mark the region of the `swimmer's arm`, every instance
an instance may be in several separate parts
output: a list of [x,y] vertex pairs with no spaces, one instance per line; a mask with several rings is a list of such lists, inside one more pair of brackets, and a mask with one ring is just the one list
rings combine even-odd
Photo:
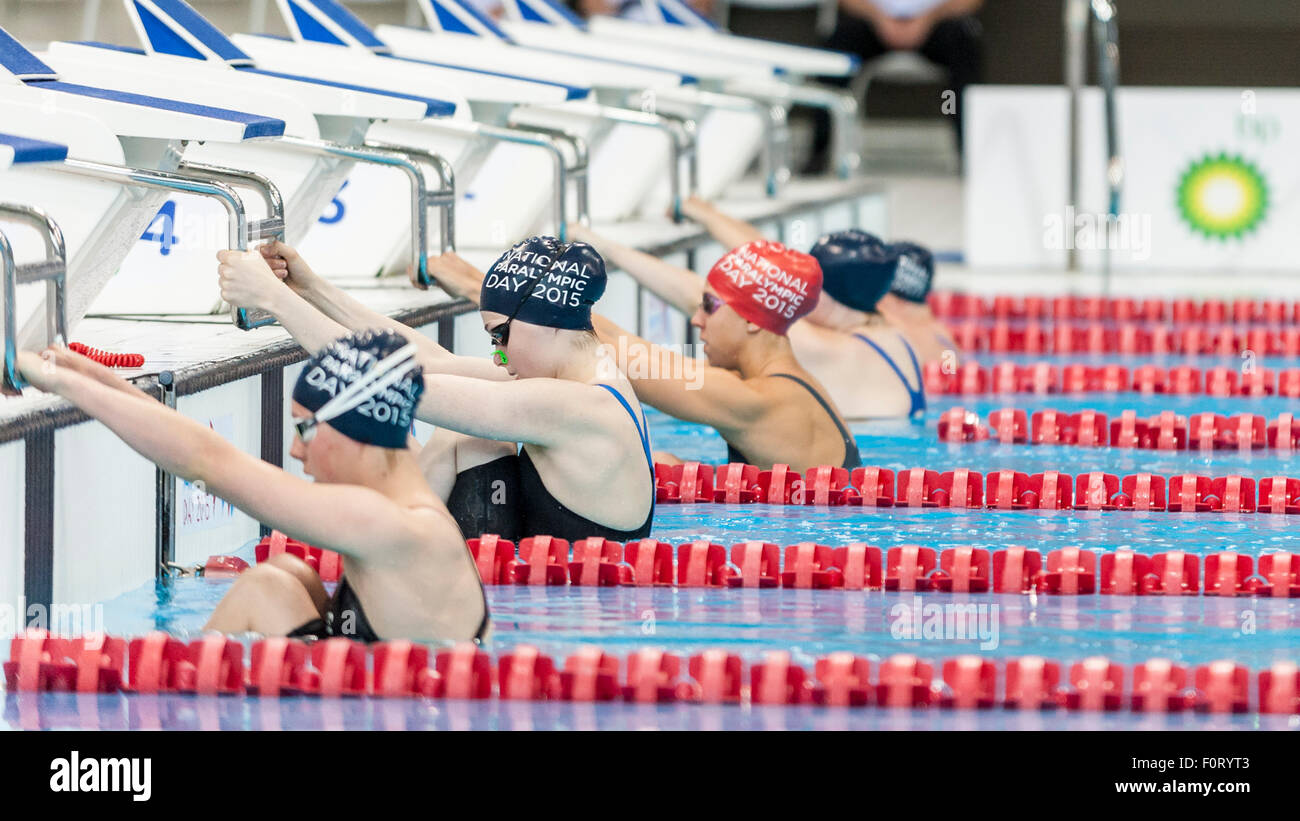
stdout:
[[611,266],[623,271],[658,297],[689,316],[695,312],[702,300],[704,288],[704,280],[693,272],[664,261],[656,257],[610,240],[582,226],[570,227],[575,237],[592,245]]
[[[422,333],[363,304],[334,284],[314,273],[293,248],[277,242],[262,251],[273,269],[289,269],[285,281],[290,287],[277,290],[269,309],[303,347],[315,354],[334,340],[352,331],[391,330],[418,346],[418,361],[427,372],[456,374],[491,380],[509,379],[509,375],[485,358],[455,355]],[[278,262],[272,257],[277,257],[288,262]]]
[[729,250],[752,241],[767,239],[762,232],[751,224],[727,214],[717,208],[710,202],[698,197],[692,197],[683,204],[682,210],[686,216],[704,226],[713,238],[725,248]]
[[459,432],[482,438],[547,446],[553,446],[611,428],[610,405],[593,400],[593,385],[571,380],[537,378],[496,382],[450,375],[425,376],[425,392],[416,413],[421,420]]
[[630,367],[628,375],[640,400],[680,419],[710,425],[725,433],[744,429],[768,409],[768,401],[735,372],[717,367],[659,346],[628,332],[602,315],[593,315],[593,323],[601,342],[628,352],[629,364],[634,365],[633,357],[643,357],[640,361],[645,364],[653,363],[653,369]]
[[357,545],[417,546],[420,537],[410,532],[409,518],[391,500],[369,489],[340,485],[316,485],[293,476],[236,448],[213,430],[156,402],[144,402],[83,374],[63,369],[47,371],[39,354],[20,352],[19,369],[36,388],[60,395],[110,429],[131,448],[166,471],[192,482],[202,482],[205,490],[229,502],[260,521],[320,546],[357,556]]

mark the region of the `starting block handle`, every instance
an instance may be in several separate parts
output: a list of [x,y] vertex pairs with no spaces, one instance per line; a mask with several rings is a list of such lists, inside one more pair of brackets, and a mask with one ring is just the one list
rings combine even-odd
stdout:
[[[198,179],[221,182],[233,187],[237,186],[250,189],[260,195],[265,205],[267,215],[266,219],[249,221],[245,217],[244,232],[244,245],[238,250],[244,250],[254,242],[270,239],[285,240],[284,204],[277,186],[267,177],[259,173],[207,164],[185,162],[178,167],[178,171]],[[276,323],[275,318],[265,311],[241,308],[231,306],[232,321],[243,331]]]
[[422,289],[436,283],[428,272],[427,259],[427,210],[433,208],[438,209],[440,255],[455,250],[455,207],[456,195],[455,174],[451,163],[440,155],[417,148],[375,141],[366,141],[366,147],[387,152],[395,152],[433,169],[439,179],[439,188],[430,191],[421,173],[418,185],[412,177],[412,205],[413,225],[421,226],[420,237],[416,237],[413,230],[413,284]]
[[65,289],[66,283],[66,249],[61,229],[43,210],[23,205],[0,204],[0,218],[29,224],[40,232],[44,241],[46,258],[40,262],[18,265],[7,237],[0,232],[0,269],[3,273],[4,314],[3,319],[4,353],[3,370],[0,374],[0,393],[18,393],[27,385],[17,373],[16,362],[17,348],[15,312],[16,285],[45,282],[47,287],[46,308],[46,324],[47,344],[65,345],[67,338]]
[[[69,159],[60,164],[52,166],[52,170],[130,187],[157,189],[216,199],[226,209],[228,217],[228,247],[237,250],[246,250],[249,242],[250,230],[245,203],[235,189],[236,185],[257,190],[268,203],[268,212],[283,224],[283,208],[278,190],[265,177],[249,172],[192,164],[179,171],[170,172]],[[244,309],[232,309],[232,321],[243,330],[271,323],[269,315],[250,316],[251,312]]]
[[[698,127],[696,121],[681,115],[647,111],[637,111],[611,106],[598,106],[596,110],[601,118],[614,122],[656,129],[662,131],[669,140],[669,176],[673,221],[679,223],[683,220],[681,208],[684,198],[697,194],[699,181],[697,139]],[[683,158],[688,162],[685,195],[681,179]]]
[[[441,248],[444,253],[454,249],[454,220],[455,180],[451,165],[442,157],[417,148],[376,142],[359,146],[285,136],[277,141],[277,146],[285,146],[300,152],[343,159],[359,163],[383,166],[406,174],[411,186],[412,284],[423,290],[436,283],[428,270],[428,207],[438,207],[441,211]],[[429,192],[423,171],[417,161],[422,161],[432,166],[440,178],[441,186],[436,192]],[[430,127],[444,131],[464,131],[458,124],[428,123]]]

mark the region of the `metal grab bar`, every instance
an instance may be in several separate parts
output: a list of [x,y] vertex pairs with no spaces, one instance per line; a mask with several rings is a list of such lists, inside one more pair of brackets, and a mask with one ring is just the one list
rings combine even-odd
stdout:
[[[1118,219],[1120,211],[1120,201],[1124,172],[1123,161],[1120,152],[1117,117],[1116,92],[1119,80],[1119,58],[1118,35],[1115,6],[1111,0],[1091,0],[1094,38],[1098,52],[1098,78],[1104,95],[1107,156],[1108,215],[1112,222]],[[1109,274],[1109,253],[1106,255],[1106,273]],[[1109,242],[1104,247],[1109,251]]]
[[[439,178],[440,188],[435,191],[426,191],[423,201],[423,210],[436,207],[439,211],[440,254],[455,250],[455,203],[456,199],[455,174],[452,164],[442,156],[426,150],[395,144],[376,141],[367,141],[365,145],[373,149],[403,153],[420,160],[433,167]],[[432,283],[432,278],[427,277],[427,267],[421,278],[424,288]]]
[[[559,238],[567,242],[567,190],[570,177],[580,180],[578,191],[578,221],[588,223],[586,182],[587,166],[587,147],[581,138],[558,129],[547,129],[531,126],[494,126],[476,122],[423,121],[420,128],[480,140],[531,145],[550,152],[554,163],[554,210]],[[560,143],[569,142],[575,154],[575,163],[570,167]]]
[[851,178],[861,167],[861,155],[858,149],[861,141],[858,120],[859,105],[853,93],[836,88],[772,81],[762,82],[758,87],[747,81],[731,80],[725,86],[728,93],[747,95],[771,102],[787,101],[791,104],[823,109],[830,116],[832,164],[841,179]]
[[[576,194],[577,222],[582,225],[590,225],[589,200],[589,175],[590,157],[586,141],[577,135],[558,128],[530,124],[512,123],[508,128],[539,134],[559,141],[568,143],[574,156],[574,163],[566,168],[567,177],[574,182]],[[567,242],[567,189],[563,189],[565,199],[565,218],[562,225],[557,226],[560,240]]]
[[[215,199],[226,209],[228,217],[228,247],[237,250],[247,250],[249,239],[247,213],[242,199],[236,191],[234,185],[228,182],[212,166],[194,174],[135,168],[81,160],[69,159],[60,164],[51,166],[50,170],[96,180],[132,187],[159,189]],[[244,331],[256,326],[246,309],[232,308],[232,321]],[[259,188],[254,178],[266,179],[249,172],[237,171],[225,176],[248,187]],[[263,197],[271,196],[263,190]]]
[[[1065,75],[1070,94],[1069,117],[1069,154],[1068,205],[1072,213],[1078,210],[1080,185],[1080,135],[1079,96],[1086,78],[1086,41],[1088,28],[1091,23],[1098,59],[1098,79],[1104,99],[1107,159],[1106,172],[1108,230],[1119,218],[1124,177],[1124,166],[1119,142],[1116,94],[1119,82],[1119,54],[1116,3],[1112,0],[1064,0],[1065,55]],[[1110,264],[1109,241],[1103,244],[1103,271],[1105,287],[1109,290]],[[1078,270],[1078,254],[1071,242],[1067,255],[1067,269]]]
[[699,90],[657,89],[655,93],[657,99],[684,105],[756,113],[764,123],[764,146],[760,160],[767,197],[776,197],[782,187],[791,177],[789,158],[790,136],[788,125],[788,107],[780,103],[766,100],[757,95],[729,92],[725,93]]
[[0,216],[29,224],[41,232],[44,241],[46,258],[40,262],[17,265],[9,239],[0,231],[0,266],[3,270],[4,315],[3,322],[4,350],[3,371],[0,375],[0,393],[17,394],[26,386],[16,369],[17,333],[15,317],[16,285],[46,282],[46,322],[47,344],[65,345],[67,340],[65,289],[66,281],[66,249],[61,229],[44,211],[30,206],[0,204]]
[[[263,199],[268,216],[260,220],[245,221],[245,234],[247,243],[268,239],[285,240],[285,215],[283,201],[277,186],[268,178],[258,173],[202,163],[184,162],[176,170],[196,178],[224,182],[232,185],[236,182],[257,192]],[[248,309],[231,306],[232,316],[237,326],[244,330],[270,325],[277,322],[273,315],[259,309]]]
[[602,119],[660,130],[668,137],[670,149],[670,172],[669,176],[673,218],[674,222],[680,222],[682,218],[681,206],[683,199],[681,176],[681,163],[684,158],[688,163],[686,191],[689,196],[698,192],[698,169],[697,126],[694,120],[684,116],[656,112],[638,111],[598,104],[594,109]]
[[[455,197],[454,174],[449,163],[438,155],[416,148],[378,143],[354,146],[324,141],[282,136],[275,143],[305,153],[349,159],[356,162],[393,168],[405,174],[411,185],[412,251],[411,282],[418,288],[424,289],[435,283],[428,269],[428,207],[440,208],[442,232],[440,243],[443,254],[454,247],[454,205]],[[429,193],[423,173],[413,158],[418,158],[433,166],[440,179],[441,189]]]

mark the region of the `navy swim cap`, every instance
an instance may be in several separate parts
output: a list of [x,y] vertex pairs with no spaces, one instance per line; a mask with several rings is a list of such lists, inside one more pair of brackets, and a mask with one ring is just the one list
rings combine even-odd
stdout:
[[591,308],[604,292],[607,279],[603,260],[592,246],[579,242],[566,244],[553,237],[532,237],[517,243],[491,266],[483,280],[479,308],[511,316],[530,324],[568,330],[592,330]]
[[293,390],[292,399],[314,413],[359,381],[361,386],[349,409],[335,416],[330,415],[328,409],[321,420],[346,436],[360,443],[395,449],[405,448],[424,385],[422,366],[412,359],[387,370],[383,375],[369,376],[388,358],[408,347],[407,339],[391,331],[366,331],[338,339],[308,361]]
[[917,303],[923,303],[930,292],[934,276],[934,260],[930,250],[909,242],[897,242],[891,246],[898,253],[898,265],[890,291],[899,297]]
[[823,291],[846,306],[860,311],[874,311],[878,302],[888,291],[894,279],[898,256],[892,248],[873,235],[854,229],[827,234],[819,239],[809,252],[820,264],[823,274]]

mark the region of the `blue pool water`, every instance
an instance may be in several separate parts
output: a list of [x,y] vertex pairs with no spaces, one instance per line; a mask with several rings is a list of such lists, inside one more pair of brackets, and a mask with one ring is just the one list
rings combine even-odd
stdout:
[[[977,652],[995,658],[1034,654],[1069,662],[1100,654],[1127,665],[1158,656],[1193,665],[1228,657],[1257,671],[1279,660],[1295,660],[1300,603],[1284,599],[956,595],[834,591],[488,587],[495,628],[494,653],[527,642],[560,659],[582,645],[596,645],[622,656],[640,647],[658,647],[683,656],[714,647],[732,650],[751,660],[772,649],[790,650],[796,662],[807,664],[831,651],[846,650],[877,659],[905,651],[932,660]],[[673,728],[779,729],[886,728],[907,729],[1280,728],[1298,725],[1287,717],[1225,716],[1043,715],[996,711],[970,712],[673,706],[408,702],[45,695],[37,697],[8,696],[0,726],[212,728]],[[1123,546],[1148,554],[1176,548],[1200,554],[1231,548],[1255,556],[1271,550],[1300,550],[1290,516],[1111,512],[876,509],[705,505],[659,507],[652,536],[674,544],[703,537],[725,545],[754,538],[785,545],[808,540],[834,545],[860,540],[883,547],[911,543],[942,549],[962,544],[993,549],[1019,543],[1045,551],[1069,545],[1108,551]],[[899,469],[911,467],[1038,470],[1230,474],[1253,476],[1300,473],[1298,458],[1267,451],[1174,452],[939,443],[934,426],[944,409],[959,404],[982,415],[1001,407],[1093,409],[1115,416],[1129,408],[1144,416],[1162,411],[1277,414],[1294,408],[1293,400],[1124,395],[944,399],[933,403],[924,421],[859,422],[852,426],[866,464]],[[161,628],[180,636],[195,636],[229,582],[182,578],[165,585],[148,585],[105,603],[106,628],[121,636]],[[914,639],[897,633],[900,611],[917,604],[970,603],[996,606],[996,635],[961,639]],[[723,462],[725,447],[715,432],[648,411],[654,449],[710,463]],[[239,552],[251,560],[251,544]]]

